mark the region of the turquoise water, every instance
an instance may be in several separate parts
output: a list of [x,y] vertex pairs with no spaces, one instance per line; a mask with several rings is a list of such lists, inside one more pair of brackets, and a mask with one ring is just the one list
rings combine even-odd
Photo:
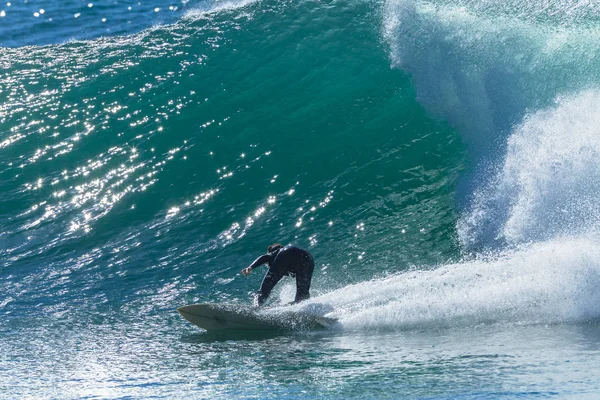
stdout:
[[[0,4],[0,346],[0,398],[435,398],[596,397],[599,392],[600,250],[599,221],[600,161],[600,7],[573,1],[315,1],[57,2],[28,0]],[[214,336],[181,319],[175,308],[197,302],[249,303],[262,278],[260,270],[246,278],[238,273],[273,242],[290,243],[309,249],[317,262],[310,303],[325,304],[341,324],[327,332],[298,331],[282,335]],[[278,310],[294,298],[293,280],[277,286],[268,303]]]

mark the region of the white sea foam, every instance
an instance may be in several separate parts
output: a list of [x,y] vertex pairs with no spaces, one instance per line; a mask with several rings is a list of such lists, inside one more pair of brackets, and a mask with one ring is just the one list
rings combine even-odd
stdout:
[[590,90],[564,98],[559,98],[554,107],[528,115],[509,138],[505,157],[499,163],[489,184],[477,189],[471,206],[463,215],[458,224],[459,235],[465,247],[476,247],[481,243],[497,241],[510,245],[547,240],[564,235],[585,236],[597,230],[600,218],[600,121],[600,91]]
[[345,287],[311,299],[309,303],[324,304],[333,307],[335,311],[327,315],[339,318],[342,329],[361,330],[442,328],[491,323],[514,324],[536,324],[597,321],[600,317],[600,242],[595,240],[562,238],[555,240],[533,245],[521,250],[515,250],[493,259],[473,261],[446,265],[430,271],[413,271]]
[[198,18],[202,18],[209,14],[224,11],[237,9],[242,8],[260,0],[218,0],[216,1],[210,1],[205,3],[201,6],[195,8],[189,11],[185,14],[185,18],[189,18],[193,19]]

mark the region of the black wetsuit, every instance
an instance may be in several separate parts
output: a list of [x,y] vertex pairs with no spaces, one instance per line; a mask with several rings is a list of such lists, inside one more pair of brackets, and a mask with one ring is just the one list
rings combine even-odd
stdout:
[[269,295],[274,286],[285,276],[295,276],[297,289],[296,292],[295,302],[299,302],[308,299],[310,296],[309,292],[314,266],[314,262],[312,256],[306,251],[294,246],[289,245],[282,248],[279,248],[256,259],[250,266],[252,269],[266,263],[270,266],[264,278],[256,297],[258,305],[262,305]]

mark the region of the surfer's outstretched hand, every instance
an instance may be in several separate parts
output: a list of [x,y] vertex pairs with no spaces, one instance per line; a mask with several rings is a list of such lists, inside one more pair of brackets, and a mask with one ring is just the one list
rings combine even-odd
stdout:
[[249,274],[252,270],[252,268],[248,267],[249,268],[244,268],[241,272],[244,276],[248,276]]

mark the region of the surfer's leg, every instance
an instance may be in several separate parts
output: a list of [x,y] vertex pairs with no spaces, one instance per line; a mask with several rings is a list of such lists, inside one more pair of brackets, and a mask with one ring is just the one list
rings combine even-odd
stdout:
[[302,268],[299,268],[296,274],[296,284],[297,288],[296,295],[294,302],[297,303],[310,298],[310,294],[309,291],[311,283],[314,266],[314,262],[311,256],[303,257],[303,264]]
[[275,272],[271,267],[266,274],[264,278],[260,288],[256,296],[256,300],[259,306],[262,306],[265,301],[269,295],[275,285],[281,280],[284,275],[278,272]]

